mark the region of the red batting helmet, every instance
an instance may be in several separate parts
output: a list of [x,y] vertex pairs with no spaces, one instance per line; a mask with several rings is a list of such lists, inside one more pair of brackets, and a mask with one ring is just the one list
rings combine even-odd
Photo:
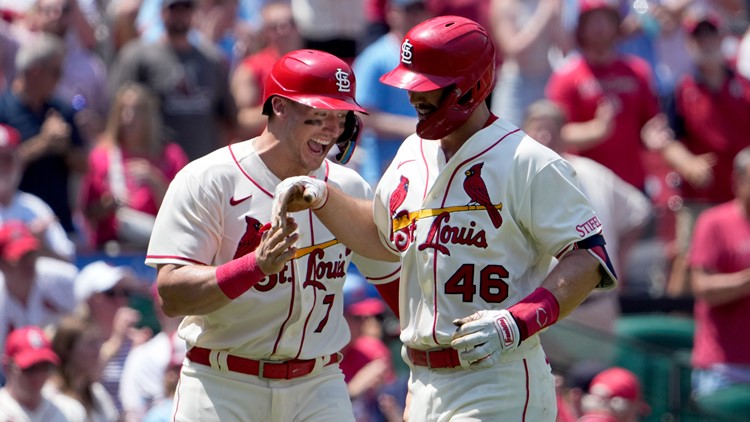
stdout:
[[401,47],[401,60],[399,66],[379,78],[383,83],[399,88],[417,92],[424,92],[448,87],[452,90],[444,99],[438,110],[424,120],[420,120],[417,126],[417,133],[422,137],[428,139],[439,139],[460,127],[491,92],[495,82],[495,48],[490,35],[481,25],[469,19],[456,16],[440,16],[425,21],[415,26],[405,35]]
[[270,112],[269,100],[272,96],[277,95],[314,108],[357,111],[366,114],[366,112],[355,100],[356,83],[354,75],[349,65],[337,57],[325,52],[307,49],[309,50],[296,50],[286,54],[275,63],[265,82],[263,101],[264,106],[263,113],[269,116]]

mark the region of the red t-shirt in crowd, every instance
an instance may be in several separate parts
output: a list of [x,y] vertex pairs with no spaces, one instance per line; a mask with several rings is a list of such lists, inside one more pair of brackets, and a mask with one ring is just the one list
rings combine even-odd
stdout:
[[677,135],[691,152],[697,155],[713,152],[718,160],[713,167],[714,177],[711,183],[702,188],[696,188],[684,181],[681,191],[683,198],[694,201],[718,204],[733,199],[732,184],[732,170],[734,157],[743,148],[750,145],[750,82],[727,68],[727,79],[719,90],[713,91],[695,75],[686,75],[677,86],[675,93],[675,115],[674,128]]
[[610,136],[592,148],[571,152],[593,159],[610,169],[627,182],[641,189],[644,187],[646,173],[641,156],[645,149],[642,143],[640,134],[643,124],[660,112],[659,103],[651,83],[652,79],[650,67],[647,62],[634,56],[622,56],[608,64],[594,66],[579,56],[573,58],[552,75],[547,87],[547,97],[559,105],[565,113],[569,122],[586,122],[594,119],[598,104],[606,98],[615,103],[617,110],[614,129]]
[[[690,268],[701,268],[710,273],[733,273],[750,268],[750,219],[742,212],[738,201],[731,201],[704,211],[697,220],[689,257]],[[750,295],[738,298],[732,302],[713,307],[700,300],[696,300],[694,307],[695,328],[692,361],[694,367],[706,368],[715,363],[750,364],[750,339],[747,335],[747,328],[750,324]]]
[[385,375],[386,382],[392,382],[395,378],[395,373],[392,364],[392,359],[390,351],[385,343],[380,339],[370,336],[361,336],[352,340],[352,342],[343,352],[344,358],[339,364],[340,368],[345,376],[345,382],[348,383],[354,376],[358,372],[366,365],[371,362],[380,359],[384,360],[389,363],[386,376]]
[[[255,79],[255,83],[257,87],[263,88],[265,83],[266,78],[270,72],[274,64],[281,56],[276,48],[272,46],[268,46],[260,51],[244,59],[239,65],[251,71]],[[262,95],[259,95],[255,106],[261,105],[262,100]]]

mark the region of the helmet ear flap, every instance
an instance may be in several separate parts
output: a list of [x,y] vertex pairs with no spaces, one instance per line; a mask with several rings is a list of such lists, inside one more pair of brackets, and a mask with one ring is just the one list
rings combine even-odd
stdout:
[[363,125],[360,117],[350,110],[346,116],[344,131],[335,142],[339,151],[335,156],[336,162],[343,165],[347,164],[351,158],[356,147],[356,144],[361,133],[362,125]]

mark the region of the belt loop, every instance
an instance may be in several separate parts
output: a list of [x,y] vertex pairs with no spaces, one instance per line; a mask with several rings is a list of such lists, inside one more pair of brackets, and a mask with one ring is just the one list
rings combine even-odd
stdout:
[[264,377],[264,367],[266,362],[263,360],[259,360],[258,374],[257,377],[263,379]]
[[429,351],[425,351],[426,360],[427,366],[427,368],[431,370],[432,369],[430,356],[431,352]]
[[312,373],[316,372],[327,365],[332,359],[332,355],[324,355],[322,356],[314,359],[314,363],[313,368],[310,373]]
[[218,362],[218,358],[219,350],[213,349],[209,350],[209,354],[208,357],[209,361],[209,365],[214,369],[218,370],[222,370]]
[[218,369],[224,372],[229,372],[228,357],[229,356],[228,351],[224,350],[216,350],[216,358],[215,356],[216,364]]

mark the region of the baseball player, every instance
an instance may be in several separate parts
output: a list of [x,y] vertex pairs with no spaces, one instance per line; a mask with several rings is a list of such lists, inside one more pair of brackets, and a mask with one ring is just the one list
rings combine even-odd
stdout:
[[344,163],[350,156],[360,127],[354,112],[365,112],[355,101],[355,79],[348,64],[332,55],[316,50],[295,50],[278,59],[265,82],[263,113],[268,116],[268,127],[256,138],[222,148],[188,164],[172,181],[158,215],[145,262],[158,268],[157,284],[164,311],[169,316],[186,315],[177,332],[189,345],[174,404],[175,421],[341,421],[354,420],[343,374],[337,364],[342,356],[338,353],[351,338],[343,313],[343,287],[350,261],[354,261],[362,274],[375,283],[393,282],[398,276],[400,266],[380,263],[353,254],[309,210],[284,227],[269,225],[273,193],[280,180],[295,175],[307,175],[328,182],[356,198],[373,198],[367,183],[353,171],[324,158],[335,145],[340,149],[335,159]]
[[[572,167],[557,154],[528,137],[516,127],[491,114],[485,102],[494,82],[494,47],[488,33],[476,22],[453,15],[429,19],[411,29],[402,40],[400,65],[380,79],[386,83],[406,90],[419,116],[415,134],[406,139],[376,189],[374,202],[354,199],[321,180],[299,177],[284,181],[277,190],[274,211],[280,215],[309,206],[334,233],[352,249],[374,258],[399,259],[402,265],[399,308],[404,358],[410,367],[408,420],[413,421],[440,421],[453,420],[554,421],[556,413],[554,379],[536,334],[573,310],[596,287],[614,287],[616,279],[605,250],[600,223],[578,185]],[[342,213],[348,216],[345,223],[334,217]]]

